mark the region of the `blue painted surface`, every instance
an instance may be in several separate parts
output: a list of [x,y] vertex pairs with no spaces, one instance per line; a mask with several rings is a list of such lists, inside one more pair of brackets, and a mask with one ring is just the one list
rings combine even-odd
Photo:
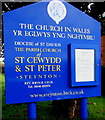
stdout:
[[[71,5],[66,2],[63,2],[67,10],[67,14],[65,18],[57,25],[54,20],[52,20],[49,16],[47,12],[47,7],[50,2],[39,2],[5,13],[3,17],[4,25],[5,59],[5,66],[6,88],[6,101],[8,104],[15,103],[19,103],[32,102],[52,100],[67,99],[79,98],[88,97],[99,96],[101,95],[100,74],[100,23]],[[86,46],[88,49],[92,44],[92,48],[96,50],[96,60],[98,65],[95,70],[97,79],[96,78],[96,83],[89,82],[85,83],[84,82],[79,84],[75,82],[75,67],[74,62],[69,61],[71,56],[71,60],[75,59],[73,58],[74,53],[73,51],[76,47],[75,44],[81,47]],[[70,38],[67,36],[71,34],[84,35],[90,35],[95,36],[94,40],[80,39]],[[46,25],[47,27],[52,26],[56,28],[61,30],[60,31],[46,30],[37,30],[34,28],[38,25]],[[35,64],[33,62],[33,58],[35,63],[35,58],[34,57],[38,57],[39,55],[39,59],[45,57],[49,58],[53,57],[53,59],[57,59],[56,63],[47,62],[42,60],[41,62],[37,59]],[[49,65],[53,66],[53,72],[51,67],[50,70],[45,66],[44,72],[42,69],[38,71],[38,65]],[[25,29],[20,28],[20,23],[29,24],[33,25],[32,29],[27,28]],[[74,32],[72,28],[88,29],[86,33]],[[40,52],[42,51],[36,52],[37,51],[31,52],[27,51],[27,49],[31,49],[44,50],[49,49],[49,52]],[[32,45],[18,45],[17,46],[17,42],[32,42]],[[12,30],[18,30],[22,31],[22,36],[21,34],[17,36]],[[30,67],[25,65],[34,65],[29,73],[28,71]],[[23,51],[16,51],[16,47],[24,49]],[[30,32],[31,36],[27,35],[25,37],[25,31]],[[62,34],[62,36],[54,37],[54,34]],[[54,43],[53,46],[48,46],[48,43]],[[16,57],[23,57],[19,63],[17,62],[21,59]],[[31,31],[35,31],[33,37]],[[71,50],[71,54],[68,46],[71,46]],[[58,52],[55,52],[51,49],[56,49]],[[42,42],[44,42],[44,46],[41,46]],[[66,29],[66,28],[72,29],[70,31]],[[21,70],[16,69],[17,66]],[[18,72],[15,71],[18,70]],[[58,65],[58,70],[57,68]],[[73,79],[72,77],[73,74]]]
[[[71,80],[72,78],[71,82],[71,86],[75,87],[78,86],[85,86],[96,87],[96,85],[99,86],[100,85],[100,81],[99,77],[100,79],[100,74],[96,74],[99,73],[100,73],[100,64],[99,63],[100,59],[99,61],[100,55],[99,50],[100,52],[99,47],[99,45],[87,45],[83,44],[82,46],[79,44],[73,44],[70,46],[68,47],[71,48],[71,53],[70,51],[71,57],[70,58],[71,64],[68,66],[71,66],[71,70],[72,74],[71,77],[72,75]],[[76,69],[75,60],[76,62],[75,54],[75,49],[91,50],[94,50],[95,53],[94,58],[95,59],[94,64],[94,78],[95,76],[94,81],[76,82],[76,71],[75,73]]]
[[31,120],[36,120],[37,116],[36,111],[36,103],[29,103],[28,106],[28,119]]
[[88,102],[87,98],[82,98],[80,102],[80,116],[81,120],[88,120]]

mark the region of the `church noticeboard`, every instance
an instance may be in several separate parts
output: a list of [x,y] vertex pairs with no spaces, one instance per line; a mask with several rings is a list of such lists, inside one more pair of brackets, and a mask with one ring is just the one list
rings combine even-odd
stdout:
[[95,20],[82,12],[68,3],[66,2],[57,1],[53,0],[54,1],[40,2],[36,3],[20,8],[13,10],[8,12],[3,15],[4,28],[5,58],[5,66],[6,88],[6,101],[8,104],[15,103],[20,103],[53,100],[68,99],[97,96],[100,96],[101,92],[100,79],[100,23]]

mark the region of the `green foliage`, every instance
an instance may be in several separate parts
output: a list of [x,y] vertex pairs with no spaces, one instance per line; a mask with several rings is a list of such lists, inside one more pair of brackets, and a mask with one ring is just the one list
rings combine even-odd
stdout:
[[89,103],[88,101],[89,106],[88,104],[89,114],[89,118],[94,119],[101,120],[105,120],[105,96],[103,97],[99,97],[93,98],[95,97],[89,98]]

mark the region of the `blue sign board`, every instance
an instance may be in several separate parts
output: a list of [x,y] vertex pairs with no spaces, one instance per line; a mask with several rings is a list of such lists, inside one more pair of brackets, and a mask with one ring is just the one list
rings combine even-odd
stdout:
[[68,99],[79,98],[96,96],[100,96],[101,92],[100,77],[100,23],[71,5],[69,3],[62,1],[54,0],[45,2],[43,1],[36,3],[20,8],[13,10],[8,12],[3,15],[4,27],[5,56],[5,66],[6,88],[6,100],[7,104],[16,103],[34,102],[41,101]]

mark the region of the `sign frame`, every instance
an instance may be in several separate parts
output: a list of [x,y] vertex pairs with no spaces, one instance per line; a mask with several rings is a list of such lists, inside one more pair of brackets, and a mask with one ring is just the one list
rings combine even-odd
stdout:
[[[4,27],[4,39],[5,47],[4,45],[5,59],[5,70],[6,76],[5,74],[6,82],[6,104],[20,103],[35,102],[42,101],[55,100],[68,99],[83,98],[97,96],[101,96],[101,83],[100,76],[101,76],[100,72],[101,68],[100,63],[101,62],[100,57],[100,23],[89,16],[83,13],[79,10],[66,2],[59,3],[59,5],[63,3],[66,7],[67,12],[66,16],[61,16],[59,20],[52,16],[53,11],[47,12],[48,4],[50,4],[55,5],[55,0],[53,4],[49,1],[45,2],[40,2],[30,5],[5,13],[3,17]],[[94,76],[96,77],[95,81],[81,82],[76,82],[75,79],[76,74],[75,63],[75,49],[90,49],[94,50],[95,54],[95,68],[96,72]],[[62,11],[66,8],[62,6]],[[24,13],[25,17],[21,17]],[[42,11],[45,11],[43,15]],[[41,20],[45,17],[46,19]],[[29,12],[31,14],[26,14]],[[93,53],[92,54],[94,57]]]
[[[96,74],[101,72],[98,71],[100,71],[100,67],[99,60],[100,59],[99,48],[97,45],[85,45],[85,44],[81,46],[80,44],[74,44],[70,45],[70,47],[71,51],[70,49],[71,53],[70,51],[70,56],[71,62],[70,60],[71,65],[70,66],[72,75],[71,73],[71,85],[72,87],[87,86],[94,86],[99,85],[99,82],[100,74]],[[94,51],[94,55],[95,53],[94,58],[94,78],[95,76],[94,81],[89,81],[85,82],[87,81],[83,82],[82,81],[80,82],[76,82],[76,66],[75,61],[76,63],[75,50],[78,49],[84,49],[85,51],[85,49],[89,50],[93,49]]]

